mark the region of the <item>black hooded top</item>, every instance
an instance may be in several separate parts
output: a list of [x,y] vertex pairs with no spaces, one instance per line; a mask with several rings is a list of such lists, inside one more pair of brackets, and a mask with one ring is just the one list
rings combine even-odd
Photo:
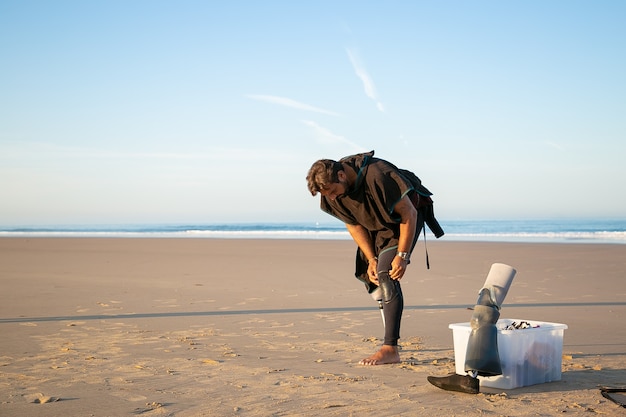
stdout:
[[415,201],[418,196],[428,197],[433,194],[422,185],[418,177],[410,171],[400,169],[388,162],[374,157],[374,151],[355,155],[343,158],[339,162],[351,166],[357,174],[355,185],[342,196],[337,197],[334,201],[322,196],[320,203],[321,209],[347,224],[355,225],[359,224],[368,230],[375,245],[378,254],[385,248],[398,246],[400,217],[393,212],[396,204],[407,194]]

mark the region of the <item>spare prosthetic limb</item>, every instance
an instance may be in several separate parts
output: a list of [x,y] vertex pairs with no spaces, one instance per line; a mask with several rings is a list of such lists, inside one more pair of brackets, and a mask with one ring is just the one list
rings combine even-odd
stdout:
[[468,341],[464,369],[469,375],[454,374],[444,377],[428,377],[428,381],[434,385],[445,390],[456,391],[475,394],[479,392],[479,382],[476,376],[490,376],[501,375],[502,371],[497,342],[497,332],[496,323],[500,315],[500,309],[517,271],[506,264],[497,263],[492,265],[487,278],[479,293],[478,299],[470,322],[471,330]]
[[499,263],[492,265],[485,283],[480,291],[471,321],[471,331],[468,342],[466,354],[465,367],[465,372],[473,372],[481,376],[494,376],[502,374],[497,342],[497,332],[496,323],[500,316],[500,309],[507,294],[516,272],[512,267]]

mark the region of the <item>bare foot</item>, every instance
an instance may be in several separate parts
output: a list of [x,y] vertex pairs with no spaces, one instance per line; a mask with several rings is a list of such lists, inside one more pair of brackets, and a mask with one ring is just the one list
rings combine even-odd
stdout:
[[397,346],[383,345],[380,350],[371,356],[360,361],[359,364],[362,365],[378,365],[398,363],[400,362],[400,358],[398,348]]

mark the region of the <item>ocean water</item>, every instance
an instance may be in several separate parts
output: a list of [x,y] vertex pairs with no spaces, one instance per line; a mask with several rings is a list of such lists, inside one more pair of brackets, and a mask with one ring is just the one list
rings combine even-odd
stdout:
[[[103,225],[88,225],[20,226],[0,227],[0,237],[122,237],[135,238],[148,237],[171,238],[247,238],[272,239],[351,239],[342,223],[275,223],[171,224]],[[626,218],[624,219],[569,219],[523,220],[439,220],[446,233],[442,239],[450,241],[544,242],[565,243],[603,243],[626,244]],[[436,239],[427,229],[427,239]]]

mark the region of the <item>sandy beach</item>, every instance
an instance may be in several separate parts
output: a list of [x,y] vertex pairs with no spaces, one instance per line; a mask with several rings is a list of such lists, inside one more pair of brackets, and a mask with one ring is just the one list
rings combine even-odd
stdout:
[[[426,270],[423,241],[418,242],[409,271],[402,281],[405,303],[402,329],[401,364],[367,367],[357,363],[378,349],[383,334],[381,318],[374,302],[353,275],[354,244],[350,241],[207,239],[0,238],[0,416],[398,416],[501,416],[626,415],[626,409],[600,396],[599,386],[626,386],[626,245],[546,244],[428,241],[431,268]],[[454,373],[454,351],[450,323],[469,322],[477,293],[494,261],[509,264],[518,270],[500,317],[568,324],[563,337],[562,380],[508,390],[486,388],[478,395],[444,392],[427,383],[426,376]]]

